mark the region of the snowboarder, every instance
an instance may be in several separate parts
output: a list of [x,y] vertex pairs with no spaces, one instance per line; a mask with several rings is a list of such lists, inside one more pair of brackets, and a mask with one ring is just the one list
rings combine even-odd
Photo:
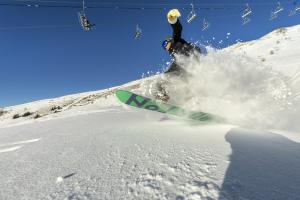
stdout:
[[167,17],[169,23],[170,23],[173,30],[173,35],[171,38],[170,36],[165,39],[162,43],[162,47],[172,55],[173,61],[166,72],[164,73],[169,73],[171,72],[176,75],[181,75],[185,71],[182,67],[177,64],[176,59],[176,55],[184,55],[189,57],[192,54],[196,51],[196,52],[201,53],[201,52],[200,48],[195,45],[191,43],[186,42],[181,36],[182,34],[182,26],[178,18],[182,16],[181,15],[178,9],[173,9],[168,12]]
[[[195,52],[201,53],[201,52],[200,48],[193,44],[187,42],[181,37],[182,33],[182,26],[178,18],[182,15],[180,13],[177,9],[173,9],[168,12],[167,17],[169,23],[170,23],[173,30],[173,35],[172,37],[170,36],[165,39],[162,43],[162,47],[172,56],[172,62],[169,67],[164,73],[172,76],[173,75],[178,76],[183,78],[183,80],[186,80],[187,76],[186,70],[177,63],[176,59],[176,55],[184,55],[188,57],[192,55],[196,55]],[[168,92],[167,91],[166,86],[168,82],[169,81],[161,80],[157,83],[156,88],[157,88],[156,99],[166,102],[169,100]]]

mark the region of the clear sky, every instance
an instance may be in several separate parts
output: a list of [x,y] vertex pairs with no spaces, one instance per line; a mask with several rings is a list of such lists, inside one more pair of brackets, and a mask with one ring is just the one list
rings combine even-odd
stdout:
[[[289,17],[289,12],[293,7],[293,1],[280,1],[285,9],[279,15],[277,19],[269,21],[270,11],[276,9],[277,1],[269,0],[265,1],[257,0],[244,1],[240,0],[196,0],[192,1],[180,0],[153,0],[149,1],[139,0],[107,0],[103,1],[91,0],[86,0],[86,13],[90,21],[97,24],[96,29],[88,32],[82,30],[78,22],[77,12],[80,8],[82,2],[78,0],[50,1],[34,1],[0,0],[0,15],[1,19],[0,26],[0,67],[1,71],[0,88],[0,107],[82,92],[102,89],[118,85],[141,78],[142,74],[148,71],[156,72],[169,60],[169,56],[161,47],[161,42],[166,36],[171,34],[171,28],[167,22],[166,17],[167,11],[172,8],[177,8],[182,12],[183,36],[188,41],[195,41],[200,40],[203,44],[207,41],[216,47],[222,48],[232,44],[239,39],[246,41],[256,39],[279,27],[292,26],[300,23],[300,12],[293,16]],[[241,14],[248,2],[253,11],[250,23],[242,27]],[[187,23],[186,18],[189,11],[189,3],[194,3],[198,16],[191,24]],[[143,34],[141,40],[134,40],[136,23],[141,27]],[[204,17],[212,24],[208,30],[202,31],[202,23]],[[26,4],[35,4],[41,6],[21,6]],[[227,40],[227,33],[231,33]],[[219,44],[222,39],[223,43]]]

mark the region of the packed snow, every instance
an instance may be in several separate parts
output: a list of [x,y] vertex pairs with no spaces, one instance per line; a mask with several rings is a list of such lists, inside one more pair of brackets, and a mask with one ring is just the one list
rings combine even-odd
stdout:
[[[300,75],[299,71],[300,63],[300,25],[277,30],[256,41],[239,43],[223,50],[209,49],[207,55],[192,59],[178,58],[186,68],[189,75],[188,81],[176,78],[170,80],[163,74],[139,80],[120,86],[103,90],[73,95],[4,108],[0,110],[0,199],[174,199],[178,200],[189,199],[300,199],[300,126],[298,122],[300,115]],[[167,82],[166,86],[171,98],[170,102],[181,106],[188,110],[209,112],[226,118],[226,123],[209,125],[198,124],[188,120],[160,113],[129,107],[119,102],[113,93],[118,89],[130,90],[149,96],[153,95],[156,83]]]

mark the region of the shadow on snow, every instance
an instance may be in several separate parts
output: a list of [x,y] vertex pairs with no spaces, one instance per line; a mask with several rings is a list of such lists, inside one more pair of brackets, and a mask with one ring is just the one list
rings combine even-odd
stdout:
[[272,133],[265,133],[253,132],[241,129],[232,129],[225,137],[227,141],[231,144],[232,152],[230,159],[230,164],[226,173],[224,181],[221,189],[220,200],[227,199],[249,199],[253,200],[278,199],[300,199],[300,144],[292,141],[283,136]]

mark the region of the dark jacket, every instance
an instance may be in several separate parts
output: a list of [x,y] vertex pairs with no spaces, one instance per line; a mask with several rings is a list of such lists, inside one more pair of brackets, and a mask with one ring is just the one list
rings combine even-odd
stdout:
[[174,24],[171,24],[173,31],[173,35],[171,43],[171,48],[170,46],[169,52],[173,58],[173,61],[169,68],[165,73],[173,72],[180,73],[184,70],[176,63],[176,59],[175,55],[178,54],[180,54],[188,56],[196,50],[197,51],[201,54],[200,49],[193,44],[187,42],[181,37],[182,33],[182,26],[179,20],[176,20],[178,21]]
[[191,44],[187,42],[181,37],[182,31],[182,26],[179,20],[176,20],[178,21],[174,24],[171,24],[173,31],[173,35],[171,43],[171,49],[170,47],[169,52],[174,58],[174,54],[182,54],[188,56],[194,49],[195,51],[195,45]]

